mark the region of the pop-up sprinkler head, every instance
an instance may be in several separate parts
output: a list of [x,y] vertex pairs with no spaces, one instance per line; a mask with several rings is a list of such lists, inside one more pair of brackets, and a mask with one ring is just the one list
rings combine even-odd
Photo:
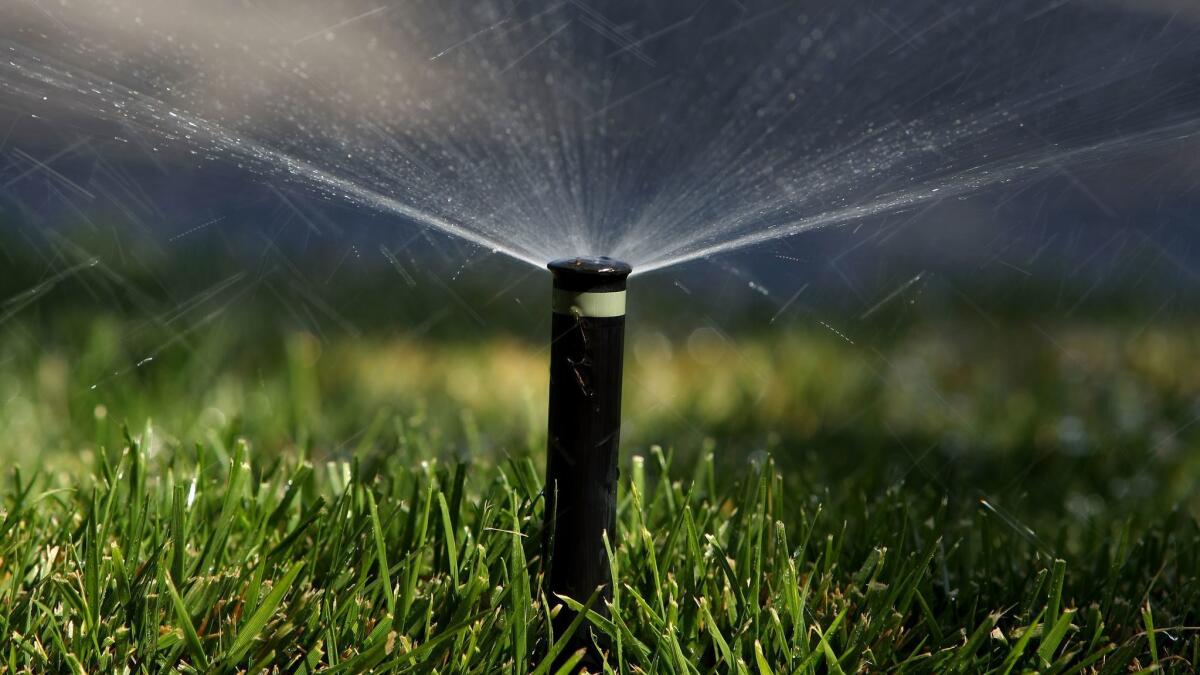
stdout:
[[[604,532],[615,547],[616,506],[625,312],[626,280],[632,270],[628,264],[605,257],[560,259],[548,265],[554,276],[550,378],[544,557],[549,568],[547,574],[550,603],[559,604],[555,593],[585,602],[598,587],[606,587],[591,610],[606,614],[605,601],[611,597],[609,562],[603,539]],[[582,646],[591,650],[600,637],[581,626],[569,648],[560,653],[569,655]],[[561,636],[574,614],[562,606],[555,620],[555,633]],[[596,656],[593,652],[584,662],[591,663]]]

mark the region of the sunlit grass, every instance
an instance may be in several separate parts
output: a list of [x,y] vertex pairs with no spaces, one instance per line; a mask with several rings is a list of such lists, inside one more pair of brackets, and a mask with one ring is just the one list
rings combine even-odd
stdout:
[[[630,335],[624,454],[610,619],[592,613],[576,629],[607,635],[612,672],[1127,672],[1153,668],[1188,672],[1200,654],[1200,531],[1196,515],[1196,344],[1188,328],[1059,327],[1052,341],[962,324],[918,330],[885,344],[852,345],[832,335],[790,332],[732,342],[709,330],[676,342],[654,335]],[[293,334],[246,352],[220,332],[137,367],[146,351],[113,339],[115,328],[99,322],[73,346],[48,347],[32,333],[11,332],[0,344],[4,481],[0,494],[0,672],[552,672],[547,656],[564,636],[552,634],[541,583],[540,529],[545,368],[542,347],[515,341],[433,344],[368,336],[352,340]]]
[[[261,458],[244,444],[146,457],[154,431],[147,427],[114,465],[100,460],[95,478],[66,487],[16,472],[7,485],[0,529],[0,627],[5,633],[2,660],[9,672],[219,671],[346,672],[548,672],[550,648],[565,636],[552,634],[541,586],[539,470],[525,459],[484,467],[416,461],[420,432],[396,429],[391,452],[348,462],[312,463],[301,457]],[[1183,670],[1200,648],[1189,622],[1200,599],[1195,583],[1200,537],[1195,521],[1177,514],[1147,531],[1093,525],[1082,537],[1089,556],[1074,566],[1050,556],[998,514],[982,509],[967,519],[950,519],[937,492],[913,484],[862,500],[820,500],[800,492],[768,461],[745,467],[738,482],[720,489],[711,460],[701,461],[684,481],[658,450],[627,465],[616,534],[612,619],[591,613],[585,626],[609,638],[608,666],[615,672],[854,672],[888,670],[923,672],[1125,672],[1157,664]]]

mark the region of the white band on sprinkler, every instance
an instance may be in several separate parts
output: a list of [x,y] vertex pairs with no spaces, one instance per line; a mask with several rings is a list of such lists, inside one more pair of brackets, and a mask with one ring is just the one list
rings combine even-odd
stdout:
[[594,292],[577,292],[561,289],[554,289],[553,296],[553,309],[555,313],[571,315],[579,317],[600,318],[620,317],[625,315],[625,309],[626,291]]

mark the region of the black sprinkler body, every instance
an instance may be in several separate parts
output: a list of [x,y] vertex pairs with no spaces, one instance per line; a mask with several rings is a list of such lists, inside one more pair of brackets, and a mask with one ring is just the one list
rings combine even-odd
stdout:
[[[548,565],[548,596],[552,605],[559,604],[555,593],[585,602],[598,587],[605,587],[592,610],[606,616],[605,601],[611,597],[611,576],[603,536],[606,531],[611,545],[616,546],[616,496],[621,403],[626,281],[632,270],[629,265],[606,257],[559,259],[547,265],[554,275],[552,337],[551,345],[544,557]],[[564,653],[568,656],[583,646],[591,652],[581,665],[597,665],[593,644],[602,642],[585,621]],[[574,616],[564,605],[555,620],[555,635],[561,635]]]

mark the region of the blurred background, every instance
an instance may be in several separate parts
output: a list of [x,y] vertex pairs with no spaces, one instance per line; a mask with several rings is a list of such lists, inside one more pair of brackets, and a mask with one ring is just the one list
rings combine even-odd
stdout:
[[[550,311],[548,273],[531,264],[565,246],[597,246],[653,263],[759,232],[790,234],[651,271],[631,280],[623,453],[667,447],[681,464],[708,452],[730,467],[770,452],[810,492],[880,492],[896,484],[924,485],[965,511],[981,502],[1032,525],[1060,518],[1154,517],[1179,505],[1196,513],[1200,462],[1200,13],[1192,2],[1023,2],[993,14],[986,6],[890,8],[882,4],[664,3],[660,6],[502,3],[399,9],[355,3],[221,3],[219,10],[132,1],[10,5],[0,12],[0,217],[0,459],[70,473],[150,421],[164,452],[246,436],[262,454],[302,451],[322,459],[396,450],[397,428],[422,427],[436,440],[418,454],[488,461],[543,453]],[[713,155],[664,152],[638,166],[648,178],[626,185],[629,163],[589,157],[563,186],[547,178],[546,148],[589,149],[638,143],[673,128],[676,140],[771,133],[752,101],[713,94],[655,111],[680,92],[638,93],[686,65],[699,44],[705,53],[690,86],[714,93],[742,72],[787,71],[754,91],[808,87],[809,110],[788,118],[790,139],[741,159],[747,171],[722,174]],[[539,115],[557,104],[556,67],[596,50],[619,55],[581,79],[627,75],[627,88],[604,92],[609,131],[562,129],[565,140],[546,141]],[[815,175],[810,156],[876,137],[863,124],[900,118],[896,139],[833,167],[847,177],[857,161],[879,168],[847,179],[788,184],[811,199],[756,192],[770,167],[789,179]],[[552,196],[589,188],[630,204],[628,211],[531,195],[541,181]],[[977,118],[1015,111],[1003,121],[957,137],[936,131],[964,110]],[[825,44],[841,51],[822,70],[778,56]],[[689,186],[656,203],[656,177],[666,172]],[[889,202],[896,193],[900,204],[820,221],[848,206]],[[678,222],[643,218],[658,207],[690,208]],[[848,119],[844,133],[814,126],[832,110]],[[902,69],[914,79],[901,88],[879,83]],[[531,198],[513,211],[493,214],[514,195]],[[430,170],[402,165],[419,147]],[[180,109],[213,127],[170,121]],[[467,238],[446,233],[442,220],[464,225]],[[468,126],[490,111],[498,128]],[[522,26],[486,43],[500,24]],[[354,119],[384,120],[366,131]]]

